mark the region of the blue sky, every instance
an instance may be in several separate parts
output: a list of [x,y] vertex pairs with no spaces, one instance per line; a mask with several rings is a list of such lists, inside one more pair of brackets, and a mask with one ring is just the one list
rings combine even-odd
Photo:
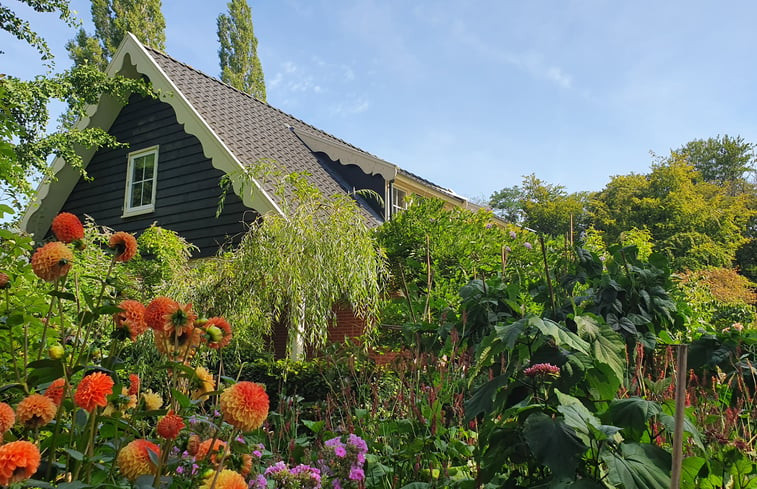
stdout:
[[[600,190],[612,175],[647,172],[652,161],[650,151],[663,155],[693,139],[729,134],[757,143],[757,70],[753,52],[757,43],[757,4],[747,1],[719,2],[695,0],[617,2],[594,0],[532,1],[268,0],[251,3],[259,54],[265,75],[270,104],[373,154],[468,197],[484,198],[502,187],[520,184],[523,175],[533,173],[544,181],[565,186],[568,191]],[[167,53],[209,74],[219,75],[215,17],[225,9],[226,1],[165,0]],[[25,79],[45,71],[33,50],[0,33],[0,71]],[[74,32],[49,14],[28,17],[54,50],[59,70],[70,64],[63,45]],[[72,5],[89,24],[89,1],[74,0]],[[10,7],[25,12],[12,1]]]

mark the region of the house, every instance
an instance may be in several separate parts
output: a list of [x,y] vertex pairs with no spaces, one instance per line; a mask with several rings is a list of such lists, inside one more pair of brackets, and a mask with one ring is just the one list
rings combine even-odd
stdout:
[[[106,95],[77,123],[79,128],[96,127],[105,129],[119,140],[129,144],[129,148],[90,150],[82,154],[84,167],[92,180],[82,179],[78,171],[57,158],[52,164],[57,180],[42,184],[22,220],[22,228],[40,239],[47,235],[53,217],[62,211],[91,215],[98,224],[130,232],[137,233],[155,223],[176,232],[198,247],[197,257],[213,256],[226,239],[245,230],[245,224],[269,213],[281,213],[281,203],[275,191],[275,181],[258,179],[253,181],[252,189],[242,184],[240,170],[261,161],[273,161],[283,173],[300,172],[325,195],[364,189],[372,190],[382,197],[383,201],[354,195],[366,220],[372,226],[379,225],[405,206],[405,196],[412,194],[442,198],[451,205],[478,208],[462,197],[349,144],[156,50],[143,46],[132,34],[127,34],[108,67],[108,73],[132,77],[146,77],[160,96],[156,99],[133,95],[125,105]],[[220,178],[226,174],[232,179],[234,190],[226,198],[222,213],[216,218]]]

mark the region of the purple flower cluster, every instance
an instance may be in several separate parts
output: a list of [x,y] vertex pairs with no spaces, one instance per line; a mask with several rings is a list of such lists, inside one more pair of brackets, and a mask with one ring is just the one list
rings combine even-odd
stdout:
[[319,469],[307,465],[301,464],[290,469],[282,460],[264,470],[264,477],[259,476],[252,482],[256,485],[250,485],[251,488],[262,488],[266,487],[266,477],[276,482],[275,487],[282,489],[296,488],[311,489],[321,489],[321,473]]
[[327,474],[333,477],[332,484],[334,489],[341,489],[351,487],[358,487],[358,484],[365,479],[365,474],[363,468],[368,450],[367,443],[361,438],[354,434],[330,439],[325,442],[326,451],[325,458],[322,462],[325,470]]

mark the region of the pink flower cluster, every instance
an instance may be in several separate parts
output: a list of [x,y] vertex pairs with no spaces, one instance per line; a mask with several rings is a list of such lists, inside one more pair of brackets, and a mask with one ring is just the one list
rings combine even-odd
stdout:
[[[321,473],[319,469],[306,465],[302,464],[290,469],[282,460],[264,470],[264,476],[269,479],[275,481],[275,487],[284,489],[285,488],[321,489]],[[260,484],[265,482],[265,478],[258,477],[254,482],[253,487],[266,487]]]
[[560,373],[560,368],[554,365],[547,363],[538,363],[540,364],[535,364],[525,369],[524,370],[524,374],[529,377],[544,377],[548,376],[555,377],[559,377]]
[[332,484],[335,489],[342,489],[350,487],[358,487],[360,482],[365,479],[365,474],[363,468],[368,450],[367,443],[361,438],[353,433],[349,435],[335,438],[326,441],[324,444],[326,448],[326,460],[321,461],[324,469],[329,476],[333,477]]

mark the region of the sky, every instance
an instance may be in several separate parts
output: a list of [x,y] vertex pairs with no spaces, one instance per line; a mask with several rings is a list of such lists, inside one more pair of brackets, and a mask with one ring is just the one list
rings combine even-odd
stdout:
[[[564,186],[568,192],[601,190],[613,175],[648,172],[654,155],[664,155],[692,140],[727,134],[757,143],[757,65],[755,61],[757,1],[714,2],[710,0],[633,1],[571,0],[551,1],[469,0],[250,0],[259,55],[265,76],[268,103],[366,151],[469,198],[482,201],[501,188],[520,184],[524,175],[534,174],[547,183]],[[227,7],[224,0],[163,0],[168,54],[210,75],[219,76],[216,18]],[[46,71],[34,50],[0,32],[0,72],[26,79]],[[13,0],[7,5],[30,20],[33,28],[46,38],[56,57],[56,71],[70,66],[64,45],[75,33],[52,14],[32,15]],[[74,0],[72,5],[91,32],[89,1]]]

